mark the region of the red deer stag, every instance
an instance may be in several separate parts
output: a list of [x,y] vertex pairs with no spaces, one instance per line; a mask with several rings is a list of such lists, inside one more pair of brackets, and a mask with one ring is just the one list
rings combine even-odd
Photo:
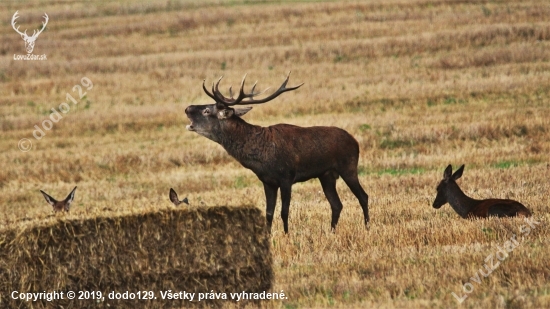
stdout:
[[253,99],[260,93],[254,93],[255,83],[250,93],[244,93],[245,75],[242,81],[238,97],[234,98],[230,87],[230,97],[225,97],[219,90],[220,77],[216,84],[212,83],[212,92],[208,91],[203,83],[203,91],[216,102],[208,105],[190,105],[184,110],[191,123],[186,128],[222,145],[226,151],[246,168],[252,170],[263,183],[266,200],[266,214],[267,226],[270,233],[279,187],[281,192],[282,207],[281,214],[285,233],[288,233],[288,220],[292,184],[315,178],[320,180],[324,193],[330,204],[332,211],[331,228],[335,230],[343,206],[336,190],[336,180],[341,176],[359,201],[363,211],[365,226],[369,223],[368,206],[368,196],[361,186],[358,177],[357,167],[359,156],[359,144],[349,133],[340,128],[319,126],[305,128],[287,124],[281,124],[265,127],[250,124],[240,118],[252,108],[232,108],[237,105],[261,104],[274,99],[281,94],[299,88],[302,84],[294,87],[286,88],[290,72],[279,89],[272,94],[262,99]]
[[516,201],[508,199],[493,199],[477,200],[469,197],[461,190],[456,182],[463,174],[464,164],[452,175],[452,166],[450,165],[444,170],[443,178],[437,188],[437,195],[432,207],[438,209],[447,203],[463,218],[484,218],[492,216],[503,217],[531,217],[531,212],[523,205]]
[[74,198],[75,191],[77,187],[75,186],[74,188],[66,198],[66,199],[62,201],[58,201],[43,191],[41,189],[40,191],[43,195],[46,200],[53,208],[54,212],[64,211],[68,212],[70,208],[70,204],[71,204]]

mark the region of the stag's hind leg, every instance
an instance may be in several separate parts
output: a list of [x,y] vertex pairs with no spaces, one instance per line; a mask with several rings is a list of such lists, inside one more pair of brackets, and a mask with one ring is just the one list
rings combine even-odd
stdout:
[[369,223],[368,202],[368,195],[363,189],[358,179],[357,168],[355,168],[345,172],[340,174],[340,175],[356,197],[358,199],[364,214],[364,221],[367,228]]
[[337,192],[336,187],[336,180],[338,179],[338,175],[334,171],[330,171],[319,177],[319,178],[325,195],[330,204],[332,211],[332,216],[331,227],[333,231],[334,231],[338,222],[343,206]]

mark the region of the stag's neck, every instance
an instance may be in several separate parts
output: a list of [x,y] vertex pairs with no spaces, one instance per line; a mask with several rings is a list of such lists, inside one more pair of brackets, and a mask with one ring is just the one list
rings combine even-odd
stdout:
[[454,184],[449,193],[447,198],[450,205],[461,217],[465,218],[469,215],[467,214],[478,205],[480,201],[469,197],[463,192],[457,184]]
[[228,153],[242,163],[249,161],[262,161],[264,146],[267,141],[266,136],[266,128],[259,126],[250,124],[238,117],[228,120],[223,124],[223,133],[219,143],[225,148]]

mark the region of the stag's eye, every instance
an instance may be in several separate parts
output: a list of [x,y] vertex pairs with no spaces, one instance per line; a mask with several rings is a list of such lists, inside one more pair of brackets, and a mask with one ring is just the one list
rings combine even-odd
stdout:
[[203,111],[203,115],[209,115],[210,114],[210,110],[211,109],[207,108]]

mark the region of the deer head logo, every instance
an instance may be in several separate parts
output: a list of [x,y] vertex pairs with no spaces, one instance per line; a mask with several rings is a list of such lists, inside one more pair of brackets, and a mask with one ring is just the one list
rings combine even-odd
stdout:
[[49,18],[47,14],[43,16],[45,20],[41,29],[37,31],[38,30],[34,30],[32,36],[28,36],[26,33],[27,29],[23,32],[19,32],[19,26],[16,27],[15,22],[16,24],[16,19],[19,18],[18,13],[18,11],[16,11],[12,18],[11,24],[13,28],[17,33],[21,35],[21,36],[25,42],[25,47],[28,54],[32,53],[34,48],[35,42],[40,33],[44,30],[48,22]]

